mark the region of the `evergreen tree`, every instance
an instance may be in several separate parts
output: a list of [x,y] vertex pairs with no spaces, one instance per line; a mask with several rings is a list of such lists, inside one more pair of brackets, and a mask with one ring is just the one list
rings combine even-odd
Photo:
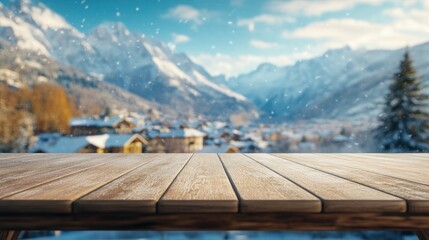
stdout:
[[428,106],[427,102],[429,96],[422,93],[422,84],[420,80],[416,75],[408,49],[407,49],[399,68],[399,72],[395,74],[387,95],[385,99],[385,104],[384,111],[380,116],[380,125],[375,132],[376,139],[380,145],[380,150],[391,152],[420,152],[429,150],[429,114],[425,111]]

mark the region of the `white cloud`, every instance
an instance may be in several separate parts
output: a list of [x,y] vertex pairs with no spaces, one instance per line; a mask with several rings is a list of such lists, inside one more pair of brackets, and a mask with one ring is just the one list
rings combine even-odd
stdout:
[[187,5],[179,5],[175,7],[168,10],[162,17],[171,19],[175,19],[183,23],[187,23],[189,22],[193,24],[193,27],[196,27],[200,25],[210,18],[214,17],[216,14],[215,12],[202,9],[201,10],[191,6]]
[[164,16],[180,20],[187,21],[194,21],[199,22],[200,20],[200,11],[197,9],[191,6],[185,5],[179,5],[175,7],[168,10],[168,13]]
[[277,43],[273,42],[269,42],[258,40],[251,40],[250,43],[250,45],[256,48],[263,49],[271,49],[279,47],[279,45]]
[[402,3],[403,5],[408,7],[413,6],[418,3],[419,3],[420,0],[402,0]]
[[299,15],[316,16],[326,13],[332,12],[336,12],[344,10],[349,9],[359,4],[378,5],[386,1],[387,0],[294,0],[290,1],[273,1],[268,4],[268,9],[272,11],[288,14],[295,16]]
[[383,26],[379,24],[376,24],[361,20],[349,19],[331,19],[326,21],[312,23],[302,28],[290,32],[286,31],[282,33],[284,38],[307,39],[320,40],[325,42],[330,47],[340,47],[344,45],[349,45],[352,47],[361,47],[362,41],[366,42],[367,37],[382,33]]
[[254,31],[257,24],[275,25],[279,25],[284,23],[287,22],[295,22],[294,18],[289,17],[285,16],[280,16],[269,14],[263,14],[251,18],[243,19],[239,19],[237,22],[237,26],[241,27],[246,26],[250,32]]
[[347,45],[355,49],[359,48],[372,49],[393,49],[403,47],[406,45],[413,45],[423,43],[429,40],[429,17],[429,4],[426,4],[423,8],[419,9],[407,10],[400,8],[396,8],[385,10],[382,14],[391,18],[391,22],[387,23],[375,23],[364,20],[348,19],[332,19],[320,22],[315,22],[291,32],[284,32],[283,37],[287,39],[305,39],[316,40],[321,47],[326,49],[340,47]]
[[172,33],[173,40],[172,40],[174,44],[177,44],[189,42],[192,39],[188,36],[183,34]]
[[[408,9],[400,8],[392,8],[380,13],[387,17],[388,22],[378,23],[371,22],[367,20],[362,20],[350,18],[336,19],[330,19],[318,22],[314,22],[302,27],[289,32],[287,31],[283,32],[283,38],[296,40],[305,39],[310,40],[309,45],[301,49],[295,49],[293,53],[289,54],[274,56],[241,55],[237,56],[233,56],[225,54],[214,54],[216,55],[205,54],[194,56],[193,60],[205,66],[209,72],[215,75],[220,74],[225,74],[228,76],[233,76],[254,70],[260,64],[266,62],[282,66],[292,64],[299,60],[309,59],[322,54],[329,49],[343,47],[347,45],[355,49],[363,48],[366,49],[395,49],[403,47],[407,45],[413,45],[423,43],[429,40],[429,10],[429,1],[424,0],[419,8]],[[249,43],[254,47],[258,46],[267,49],[271,46],[269,43],[257,40],[254,40]]]

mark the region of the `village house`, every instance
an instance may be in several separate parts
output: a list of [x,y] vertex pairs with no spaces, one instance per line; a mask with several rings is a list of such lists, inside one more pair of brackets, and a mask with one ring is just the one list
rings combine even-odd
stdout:
[[72,118],[70,121],[70,132],[72,136],[98,135],[103,134],[127,134],[131,133],[136,126],[135,122],[130,118],[113,117],[95,118],[84,117],[80,118]]
[[45,136],[40,136],[39,139],[31,149],[30,152],[35,153],[141,153],[145,152],[148,143],[142,136],[135,134],[134,135],[128,134],[104,134],[102,135],[80,136],[74,137],[57,135]]
[[168,132],[161,132],[156,139],[157,140],[163,143],[164,147],[164,151],[168,153],[191,153],[199,151],[203,149],[205,133],[202,132],[195,129],[189,128],[180,128],[178,129],[174,129]]

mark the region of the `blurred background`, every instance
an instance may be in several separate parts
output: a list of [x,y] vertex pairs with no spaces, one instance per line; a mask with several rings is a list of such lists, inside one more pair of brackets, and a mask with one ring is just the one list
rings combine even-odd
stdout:
[[[425,0],[285,0],[281,1],[233,0],[206,1],[188,0],[128,0],[124,3],[117,0],[98,1],[94,0],[0,0],[0,152],[29,153],[191,153],[354,152],[427,152],[429,148],[429,96],[429,2]],[[412,234],[400,232],[154,232],[28,232],[22,237],[45,239],[346,239],[416,239]]]

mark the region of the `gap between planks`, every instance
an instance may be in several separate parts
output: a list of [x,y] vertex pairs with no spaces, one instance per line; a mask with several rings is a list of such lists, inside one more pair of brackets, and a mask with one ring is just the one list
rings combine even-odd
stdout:
[[157,212],[157,204],[160,198],[164,195],[166,191],[180,172],[186,165],[192,156],[192,154],[176,154],[172,155],[162,154],[153,159],[149,162],[104,185],[75,201],[73,205],[73,212],[76,214],[115,213],[127,213],[131,214],[146,213],[153,213]]
[[314,154],[301,155],[285,154],[272,154],[272,155],[324,172],[344,179],[350,181],[378,190],[405,200],[407,204],[407,208],[408,212],[413,212],[422,213],[429,212],[429,186],[422,184],[412,182],[402,179],[351,167],[347,165],[340,164],[338,159],[334,160],[326,155]]
[[[0,212],[5,213],[23,213],[21,214],[41,213],[45,214],[52,213],[71,213],[72,209],[72,204],[75,200],[101,186],[110,182],[134,169],[139,167],[152,160],[154,155],[121,155],[114,154],[110,155],[103,155],[104,160],[108,159],[105,164],[98,165],[87,169],[49,182],[29,189],[0,200]],[[122,159],[118,158],[119,155]]]
[[327,173],[278,157],[266,154],[248,154],[251,158],[288,179],[289,179],[308,191],[322,199],[323,207],[323,212],[406,212],[406,202],[402,199],[380,191],[336,176],[331,174]]

